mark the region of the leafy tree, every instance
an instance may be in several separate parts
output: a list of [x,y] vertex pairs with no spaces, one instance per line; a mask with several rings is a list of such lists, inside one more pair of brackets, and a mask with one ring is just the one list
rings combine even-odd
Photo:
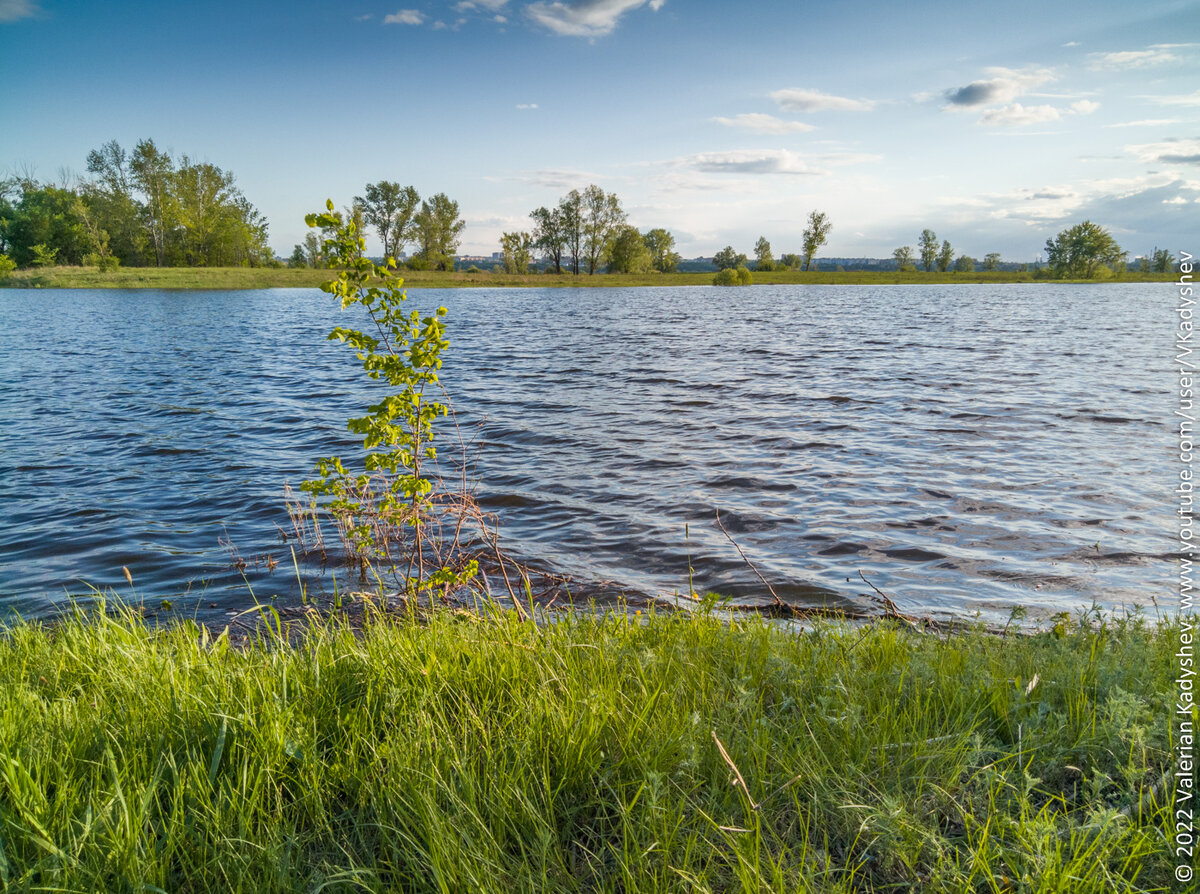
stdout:
[[5,278],[15,270],[17,266],[15,261],[6,254],[0,253],[0,279]]
[[713,261],[719,270],[734,268],[745,265],[747,261],[746,255],[735,252],[732,246],[727,246],[714,256]]
[[755,245],[756,267],[757,270],[767,272],[775,269],[775,262],[770,243],[765,237],[760,236]]
[[567,236],[561,206],[551,209],[544,206],[534,210],[530,215],[534,222],[533,239],[534,246],[542,251],[553,263],[555,273],[561,274],[563,256],[567,246]]
[[955,272],[967,273],[974,272],[975,268],[975,259],[965,255],[961,255],[954,261],[954,268]]
[[572,190],[560,200],[557,211],[562,228],[565,251],[570,255],[572,274],[579,275],[582,258],[582,248],[584,240],[583,198],[579,190]]
[[148,246],[148,235],[143,224],[141,209],[134,195],[135,183],[132,160],[116,140],[112,140],[88,154],[87,169],[95,178],[92,182],[83,184],[82,191],[85,204],[85,218],[101,258],[113,254],[129,265],[141,265]]
[[988,271],[993,271],[997,270],[999,265],[1001,256],[1000,253],[993,252],[985,255],[983,262],[983,270]]
[[625,224],[625,214],[615,193],[607,193],[595,184],[591,184],[583,191],[582,199],[583,249],[588,272],[593,275],[602,264],[607,249],[619,228]]
[[825,245],[833,226],[825,213],[814,210],[810,214],[808,220],[808,226],[803,233],[804,270],[808,271],[819,248]]
[[380,267],[363,257],[364,243],[353,222],[334,212],[332,200],[326,203],[327,213],[306,215],[307,225],[334,233],[321,247],[340,269],[335,279],[322,284],[322,289],[338,299],[343,309],[358,304],[372,322],[369,333],[337,326],[328,337],[353,347],[370,379],[385,381],[393,392],[369,408],[366,416],[350,420],[347,428],[363,437],[363,474],[352,474],[337,456],[318,461],[316,479],[304,482],[302,489],[325,501],[325,507],[336,517],[354,556],[366,565],[381,561],[395,573],[403,573],[408,594],[442,593],[473,578],[479,566],[460,549],[457,534],[447,550],[439,534],[447,528],[458,531],[469,512],[454,509],[467,504],[440,490],[436,477],[427,474],[426,465],[436,461],[435,421],[448,414],[448,407],[435,400],[442,353],[448,346],[444,322],[446,307],[424,316],[405,307],[407,296],[392,272],[394,261]]
[[800,269],[803,264],[803,256],[793,253],[786,253],[780,257],[778,269]]
[[291,268],[304,268],[309,266],[307,254],[303,245],[296,244],[290,257],[287,262],[287,266]]
[[919,240],[919,250],[921,259],[921,263],[927,273],[932,270],[938,258],[938,248],[937,237],[934,231],[927,228],[922,231]]
[[752,273],[746,265],[742,264],[737,267],[735,271],[739,285],[750,285],[753,281]]
[[650,255],[653,269],[663,273],[676,272],[681,259],[680,255],[674,251],[675,243],[673,235],[667,230],[660,228],[647,230],[643,238],[645,246]]
[[501,246],[504,258],[504,269],[507,273],[524,275],[528,273],[534,245],[532,235],[527,232],[504,232],[501,238]]
[[167,234],[174,226],[175,200],[171,189],[174,173],[174,163],[170,156],[159,151],[152,140],[140,140],[136,145],[129,165],[133,182],[143,195],[142,218],[148,231],[157,267],[166,264]]
[[307,266],[311,268],[320,268],[325,266],[325,254],[323,246],[323,239],[314,233],[307,233],[303,247]]
[[5,224],[6,238],[11,255],[20,267],[26,267],[52,258],[52,262],[69,265],[79,265],[85,256],[97,248],[95,240],[84,216],[84,208],[81,198],[72,190],[26,182],[22,196],[12,209],[11,216]]
[[732,267],[723,267],[718,270],[713,279],[713,284],[719,286],[735,286],[739,284],[738,275],[736,269]]
[[419,210],[413,217],[420,257],[443,270],[453,270],[453,256],[458,248],[465,223],[459,215],[459,204],[449,199],[444,193],[439,193],[422,202]]
[[944,240],[938,254],[936,261],[937,268],[939,272],[947,272],[953,262],[955,255],[954,251],[948,240]]
[[360,205],[366,223],[375,229],[382,243],[384,259],[396,257],[403,249],[405,244],[412,236],[413,220],[420,198],[413,186],[401,187],[399,183],[384,180],[373,184],[366,184],[363,197],[355,197],[355,202]]
[[606,254],[609,260],[607,269],[611,273],[644,273],[652,269],[652,257],[642,234],[632,225],[622,223],[611,237]]
[[1103,264],[1116,264],[1123,261],[1126,254],[1107,231],[1091,221],[1085,221],[1060,232],[1053,240],[1047,240],[1046,247],[1049,268],[1054,275],[1060,277],[1069,276],[1073,278],[1093,278]]
[[1158,273],[1168,273],[1173,271],[1176,260],[1169,250],[1165,249],[1158,249],[1157,247],[1153,250],[1151,265],[1153,272]]
[[898,270],[907,271],[915,270],[913,251],[911,247],[906,245],[895,249],[893,252],[893,257],[896,262]]

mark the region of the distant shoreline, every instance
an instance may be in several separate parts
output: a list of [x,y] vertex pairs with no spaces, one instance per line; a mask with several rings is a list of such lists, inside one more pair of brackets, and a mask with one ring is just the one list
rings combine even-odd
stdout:
[[[22,270],[0,279],[0,288],[110,288],[114,289],[245,290],[273,288],[315,288],[330,277],[328,269],[243,267],[227,268],[121,268],[110,272],[91,267],[53,267],[36,270]],[[754,285],[933,285],[1034,283],[1045,284],[1080,283],[1165,283],[1175,281],[1174,273],[1154,274],[1129,273],[1113,279],[1078,280],[1035,278],[1032,272],[979,271],[975,272],[823,271],[753,272]],[[496,287],[545,288],[712,286],[714,273],[598,274],[594,275],[475,273],[400,270],[406,286],[417,288],[473,288]]]

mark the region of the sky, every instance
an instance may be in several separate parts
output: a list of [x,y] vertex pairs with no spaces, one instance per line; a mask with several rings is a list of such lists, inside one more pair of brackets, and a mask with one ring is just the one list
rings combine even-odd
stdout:
[[460,253],[491,255],[504,230],[531,229],[528,213],[592,182],[618,195],[634,226],[669,228],[684,257],[710,256],[728,243],[748,255],[760,235],[780,254],[799,251],[808,212],[821,209],[833,223],[825,257],[886,257],[930,227],[962,253],[1028,262],[1040,256],[1047,238],[1086,218],[1108,228],[1133,257],[1159,247],[1196,253],[1200,238],[1200,2],[1171,0],[963,4],[949,0],[821,3],[754,0],[290,0],[188,3],[0,0],[0,175],[29,170],[48,182],[85,173],[87,152],[114,138],[128,148],[148,137],[160,147],[232,170],[243,193],[270,221],[271,244],[285,257],[307,232],[302,217],[331,198],[343,207],[370,182],[390,180],[456,199],[466,222]]

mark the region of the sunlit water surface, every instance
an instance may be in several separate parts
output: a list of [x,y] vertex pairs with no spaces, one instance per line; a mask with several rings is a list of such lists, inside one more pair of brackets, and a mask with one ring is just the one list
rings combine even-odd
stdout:
[[[686,592],[690,565],[695,587],[749,600],[764,597],[764,586],[714,524],[714,511],[759,571],[790,601],[836,605],[862,604],[860,570],[908,610],[1003,619],[1018,603],[1042,614],[1088,605],[1153,607],[1169,593],[1172,507],[1170,364],[1173,290],[1165,285],[1018,285],[587,289],[410,291],[419,306],[447,305],[451,346],[444,376],[462,427],[481,444],[477,468],[482,505],[498,514],[506,547],[533,565],[570,574],[579,594]],[[90,586],[130,594],[121,566],[131,569],[137,596],[172,597],[178,610],[224,615],[271,596],[294,601],[297,588],[281,492],[306,477],[319,457],[358,449],[343,425],[377,395],[347,348],[324,339],[330,327],[358,320],[318,290],[215,291],[3,290],[0,301],[0,604],[29,616],[43,615]],[[223,540],[249,561],[244,580]],[[304,566],[302,575],[321,587],[322,571]]]

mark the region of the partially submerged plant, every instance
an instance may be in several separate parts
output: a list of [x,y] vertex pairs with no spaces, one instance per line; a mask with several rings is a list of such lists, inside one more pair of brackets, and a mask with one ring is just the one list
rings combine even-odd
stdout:
[[449,414],[449,406],[433,397],[433,389],[440,389],[438,374],[448,342],[445,337],[445,306],[426,316],[405,306],[407,296],[390,257],[382,267],[364,256],[365,243],[353,220],[344,219],[329,200],[324,213],[306,215],[306,223],[326,233],[323,246],[328,265],[338,271],[334,279],[322,283],[321,289],[339,299],[343,310],[357,304],[368,314],[373,332],[338,326],[328,336],[353,347],[369,378],[385,381],[394,391],[369,408],[367,415],[349,420],[348,429],[363,436],[365,454],[362,473],[350,472],[337,455],[318,461],[316,478],[302,483],[301,489],[313,495],[336,520],[351,559],[359,562],[365,575],[368,568],[402,573],[406,592],[416,595],[440,590],[443,594],[470,581],[478,572],[478,561],[468,556],[459,541],[465,519],[482,520],[468,493],[449,493],[427,469],[436,459],[434,421]]

